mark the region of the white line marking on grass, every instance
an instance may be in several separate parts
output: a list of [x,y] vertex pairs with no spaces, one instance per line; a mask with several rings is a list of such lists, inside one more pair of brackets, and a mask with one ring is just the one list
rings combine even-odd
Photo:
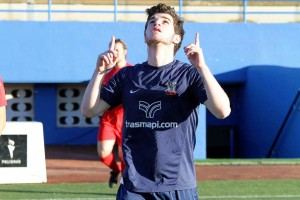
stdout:
[[200,195],[198,199],[202,199],[200,200],[207,199],[273,199],[290,198],[300,198],[300,195],[243,195],[239,196],[203,196],[201,197]]

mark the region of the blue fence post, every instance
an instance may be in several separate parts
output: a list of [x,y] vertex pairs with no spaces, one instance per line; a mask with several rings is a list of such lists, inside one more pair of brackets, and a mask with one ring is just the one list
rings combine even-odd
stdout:
[[118,18],[117,20],[117,11],[118,1],[116,0],[114,0],[114,22],[117,22]]
[[51,10],[52,0],[48,0],[48,21],[51,21]]
[[247,0],[243,0],[243,22],[246,23],[247,23]]
[[179,15],[181,19],[182,17],[182,13],[183,1],[181,0],[179,0]]

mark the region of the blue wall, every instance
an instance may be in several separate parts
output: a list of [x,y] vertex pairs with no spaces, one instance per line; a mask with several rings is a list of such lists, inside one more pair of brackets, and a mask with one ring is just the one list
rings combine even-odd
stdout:
[[57,100],[57,89],[56,84],[34,84],[34,91],[36,95],[34,95],[34,107],[35,105],[34,114],[34,120],[36,121],[43,122],[44,136],[45,144],[50,145],[75,145],[84,144],[82,145],[96,144],[98,127],[72,127],[74,128],[66,127],[57,127],[57,121],[56,117],[57,105],[56,98]]
[[[194,41],[195,33],[200,32],[200,42],[204,52],[207,63],[220,82],[228,89],[235,93],[233,101],[233,112],[227,120],[216,120],[208,114],[207,119],[200,122],[200,126],[211,125],[237,127],[237,157],[265,157],[274,139],[300,84],[300,53],[300,24],[253,24],[231,23],[221,24],[185,23],[186,35],[183,41],[183,47]],[[6,83],[35,83],[34,88],[40,95],[35,96],[36,111],[35,116],[35,121],[42,121],[45,125],[45,144],[65,143],[71,136],[79,139],[72,142],[72,144],[88,144],[96,141],[96,135],[91,133],[95,132],[96,128],[57,128],[55,116],[56,101],[45,101],[45,97],[52,99],[56,97],[55,83],[79,83],[89,80],[93,71],[98,54],[106,50],[112,34],[125,40],[128,46],[128,60],[132,63],[142,62],[146,60],[146,47],[143,36],[144,23],[131,23],[127,22],[113,23],[61,22],[2,22],[0,24],[0,73]],[[296,134],[300,127],[297,122],[298,114],[290,122],[289,127],[276,148],[276,157],[293,157],[300,156],[300,150],[294,142],[300,139]],[[206,135],[202,133],[197,141],[197,153],[205,156],[204,150]],[[175,57],[179,59],[188,62],[181,48]],[[87,133],[85,137],[80,137],[83,133]],[[205,128],[198,131],[200,134]],[[73,133],[68,135],[64,132]]]
[[[144,23],[140,23],[124,22],[116,23],[60,22],[8,22],[2,21],[0,24],[0,71],[6,82],[10,83],[21,82],[50,83],[81,82],[89,79],[94,68],[97,55],[106,50],[112,34],[127,41],[129,51],[128,60],[133,63],[145,61],[146,57],[146,47],[143,36]],[[183,47],[194,41],[195,33],[200,32],[200,42],[204,52],[207,63],[215,75],[252,65],[273,65],[280,66],[299,67],[300,31],[300,24],[250,24],[234,23],[218,24],[186,23],[185,28],[187,32],[183,42]],[[177,54],[178,59],[188,62],[181,48]]]
[[[276,138],[288,112],[294,101],[300,89],[300,68],[293,68],[278,66],[256,65],[258,66],[252,66],[222,74],[216,76],[225,87],[233,92],[232,102],[232,113],[228,118],[221,122],[216,120],[208,113],[208,126],[222,125],[236,127],[236,139],[235,143],[237,157],[248,158],[263,158],[267,157],[272,145]],[[294,158],[300,156],[300,148],[299,144],[300,138],[299,132],[300,128],[300,100],[299,98],[280,135],[278,142],[273,150],[271,157]]]
[[[239,142],[244,145],[240,149],[240,157],[266,157],[275,138],[294,100],[300,87],[300,68],[296,69],[271,66],[254,66],[246,69],[247,71],[247,82],[243,91],[241,106],[241,112],[243,115],[240,125],[239,134]],[[298,134],[300,129],[299,113],[299,109],[295,109],[286,127],[288,127],[283,130],[280,145],[275,148],[275,157],[300,157],[300,146],[290,143],[294,141],[300,141],[300,135]],[[290,147],[295,150],[287,152],[287,151]],[[298,117],[298,123],[294,122]]]

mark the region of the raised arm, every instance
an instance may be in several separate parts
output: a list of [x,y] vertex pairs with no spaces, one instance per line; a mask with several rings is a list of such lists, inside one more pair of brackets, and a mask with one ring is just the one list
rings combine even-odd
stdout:
[[117,52],[113,49],[115,49],[115,38],[113,35],[112,37],[109,49],[103,53],[99,55],[97,61],[96,65],[96,69],[95,69],[92,77],[85,91],[81,105],[81,110],[82,114],[86,117],[94,117],[99,115],[105,111],[106,110],[110,108],[110,105],[101,99],[100,94],[101,87],[103,79],[104,76],[108,69],[112,68],[114,66],[115,60],[117,56]]
[[205,89],[206,89],[207,97],[208,98],[204,103],[205,105],[212,114],[216,117],[220,119],[224,119],[225,118],[229,115],[231,111],[229,98],[225,92],[219,84],[213,75],[210,71],[209,67],[206,65],[202,50],[200,47],[199,36],[198,32],[197,34],[196,32],[195,43],[191,44],[185,47],[184,46],[184,51],[188,58],[191,64],[196,67],[198,71],[201,75],[203,77]]

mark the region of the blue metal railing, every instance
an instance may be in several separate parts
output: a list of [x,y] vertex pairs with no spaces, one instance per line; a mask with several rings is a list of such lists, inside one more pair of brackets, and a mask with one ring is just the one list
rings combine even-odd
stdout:
[[[114,22],[118,22],[118,14],[123,13],[138,14],[142,14],[146,12],[142,11],[134,10],[127,11],[129,10],[118,10],[118,0],[114,0],[114,2],[113,6],[114,6],[113,10],[66,10],[52,9],[52,0],[48,0],[48,8],[46,9],[0,9],[0,13],[7,12],[11,12],[34,13],[47,13],[48,17],[48,21],[52,21],[52,13],[104,13],[113,14],[114,16]],[[232,2],[236,1],[237,2],[242,2],[243,7],[242,11],[188,11],[184,11],[183,9],[184,5],[183,4],[184,0],[178,0],[178,5],[179,9],[178,13],[181,18],[184,14],[241,14],[243,17],[243,22],[246,23],[247,21],[247,15],[252,14],[284,14],[282,15],[291,14],[300,14],[300,11],[249,11],[247,10],[248,4],[248,2],[256,0],[253,0],[231,0]],[[256,1],[257,2],[269,2],[271,1],[265,0],[257,0]],[[298,0],[288,0],[285,2],[296,2],[300,0]]]

